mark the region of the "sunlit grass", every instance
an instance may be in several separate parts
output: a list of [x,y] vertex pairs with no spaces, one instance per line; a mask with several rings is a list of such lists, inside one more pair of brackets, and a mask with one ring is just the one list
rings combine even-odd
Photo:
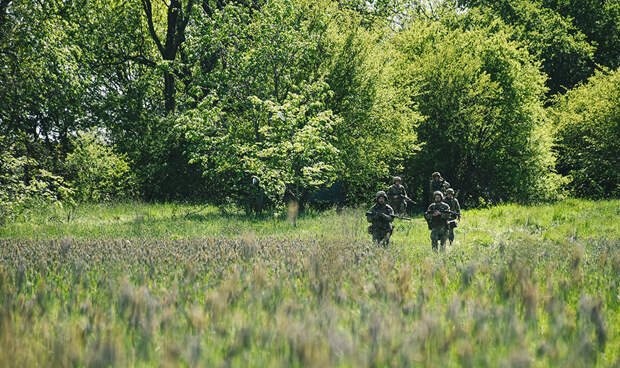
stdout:
[[[65,237],[93,240],[104,239],[186,239],[219,236],[235,237],[250,232],[263,236],[303,239],[320,237],[349,239],[365,239],[367,226],[363,213],[364,209],[345,209],[342,214],[333,210],[320,213],[312,211],[308,214],[300,216],[295,224],[287,220],[285,214],[271,213],[258,216],[246,216],[240,211],[231,211],[224,213],[215,207],[172,203],[149,204],[140,202],[131,203],[83,204],[73,210],[56,206],[40,209],[27,213],[16,222],[7,224],[0,228],[0,238],[23,239],[59,239]],[[464,221],[458,230],[460,239],[483,245],[489,245],[498,240],[498,236],[520,236],[527,234],[538,240],[556,241],[569,237],[576,238],[603,237],[620,238],[620,225],[616,219],[620,216],[620,201],[592,201],[568,200],[557,204],[535,206],[505,205],[487,209],[465,211]],[[412,222],[396,222],[397,228],[393,240],[404,245],[419,244],[418,239],[428,237],[425,221],[417,214]]]
[[426,223],[417,215],[412,222],[397,222],[391,246],[385,249],[371,245],[362,208],[309,214],[298,218],[296,226],[284,216],[246,217],[239,213],[222,214],[217,208],[188,205],[134,203],[80,206],[67,218],[66,209],[52,208],[32,213],[0,230],[0,299],[0,366],[227,366],[463,366],[610,367],[620,362],[620,201],[570,201],[533,207],[510,205],[464,212],[455,245],[445,253],[432,253]]

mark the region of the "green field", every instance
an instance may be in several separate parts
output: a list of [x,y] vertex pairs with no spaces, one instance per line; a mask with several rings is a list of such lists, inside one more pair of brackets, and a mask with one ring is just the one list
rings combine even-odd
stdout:
[[234,211],[223,214],[216,208],[187,205],[134,203],[80,206],[72,211],[55,206],[24,214],[18,221],[0,227],[0,366],[323,366],[544,367],[612,367],[620,365],[620,201],[569,200],[551,205],[532,206],[504,205],[488,209],[465,211],[455,245],[444,253],[432,253],[426,224],[419,215],[411,222],[397,222],[392,244],[386,250],[370,244],[363,208],[307,214],[298,218],[295,225],[283,216],[246,217]]

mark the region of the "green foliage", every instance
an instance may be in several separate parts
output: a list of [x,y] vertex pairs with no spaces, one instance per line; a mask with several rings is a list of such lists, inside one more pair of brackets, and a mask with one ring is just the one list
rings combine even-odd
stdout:
[[620,67],[620,1],[582,0],[542,0],[543,5],[556,11],[572,22],[588,39],[591,45],[595,47],[594,58],[597,64],[613,69]]
[[338,118],[323,106],[320,94],[324,93],[324,85],[319,84],[308,87],[299,94],[291,93],[282,105],[269,100],[263,101],[256,97],[252,99],[259,129],[259,141],[240,147],[240,152],[248,152],[244,170],[261,178],[267,193],[272,196],[282,193],[285,186],[296,195],[300,194],[301,190],[319,186],[333,179],[338,163],[337,149],[333,146],[336,139],[332,134],[332,127],[338,123]]
[[[258,11],[232,3],[217,11],[210,17],[199,18],[188,36],[188,47],[193,55],[195,66],[194,77],[203,99],[196,102],[205,102],[211,97],[217,98],[217,102],[225,107],[224,111],[244,116],[246,109],[251,105],[250,96],[256,96],[262,99],[270,99],[281,104],[287,97],[288,91],[303,82],[315,82],[316,68],[321,61],[327,19],[324,7],[329,6],[327,1],[316,4],[309,2],[271,1],[261,6]],[[213,60],[207,52],[213,50],[222,56]]]
[[[218,214],[212,206],[196,217],[183,215],[197,207],[174,204],[79,204],[77,210],[79,221],[60,224],[46,219],[49,213],[41,211],[14,234],[0,227],[0,312],[4,318],[0,332],[0,366],[76,365],[135,366],[365,366],[420,365],[437,367],[468,366],[610,367],[620,358],[620,302],[617,297],[620,277],[620,224],[605,219],[617,217],[620,201],[571,200],[550,205],[534,206],[504,205],[482,210],[466,211],[457,232],[457,244],[446,253],[433,254],[423,218],[397,225],[392,245],[386,249],[371,246],[362,209],[300,217],[296,227],[287,221]],[[30,237],[33,230],[40,234],[37,240],[15,240]]]
[[343,167],[338,177],[347,184],[347,198],[354,203],[367,200],[369,196],[383,186],[385,179],[393,176],[396,170],[402,170],[402,162],[417,152],[415,127],[420,119],[418,112],[409,105],[406,99],[402,98],[404,91],[401,86],[392,83],[394,50],[389,40],[387,30],[377,25],[370,30],[363,26],[364,20],[353,13],[345,11],[336,15],[330,23],[327,34],[329,45],[326,61],[322,68],[325,74],[325,79],[333,94],[326,102],[331,109],[342,118],[338,124],[334,126],[334,133],[338,138],[336,144]]
[[[131,135],[126,135],[125,129],[116,132],[123,134],[122,145],[117,145],[119,152],[126,152],[128,159],[133,164],[132,172],[135,173],[139,191],[148,200],[203,200],[212,197],[214,193],[211,186],[206,186],[200,165],[190,163],[189,143],[185,136],[184,132],[175,128],[176,116],[170,116],[162,118],[152,117],[143,121],[143,126],[133,129]],[[142,135],[136,135],[138,131]]]
[[281,202],[286,189],[292,191],[295,196],[299,196],[303,190],[321,185],[333,178],[338,166],[338,152],[334,145],[335,138],[332,134],[332,126],[338,123],[338,118],[323,106],[325,84],[317,83],[306,87],[298,93],[290,92],[282,104],[269,100],[262,100],[257,97],[251,98],[253,122],[237,121],[235,127],[224,134],[210,135],[222,121],[217,120],[218,114],[211,111],[202,112],[188,120],[180,120],[180,125],[187,130],[187,137],[193,144],[194,160],[201,161],[206,169],[204,175],[211,181],[221,180],[222,185],[235,186],[235,178],[246,178],[245,183],[236,184],[242,186],[236,194],[241,195],[239,200],[244,200],[250,185],[252,176],[260,178],[260,186],[272,202]]
[[563,174],[570,176],[571,180],[570,186],[574,194],[582,197],[593,198],[616,197],[620,195],[620,69],[612,72],[599,72],[586,83],[571,91],[559,99],[551,111],[556,124],[556,144],[559,155],[558,170]]
[[[557,198],[566,180],[554,173],[555,158],[551,151],[552,131],[539,103],[544,93],[536,67],[547,73],[547,95],[561,93],[590,76],[597,65],[617,66],[620,8],[617,1],[598,2],[565,0],[440,1],[360,0],[172,1],[0,1],[0,134],[25,137],[24,155],[52,174],[67,176],[63,162],[72,149],[71,138],[75,132],[95,127],[103,129],[115,151],[124,154],[142,198],[149,200],[196,200],[243,204],[250,195],[266,195],[272,205],[280,203],[285,189],[299,196],[340,179],[351,203],[360,203],[395,174],[405,174],[415,196],[422,197],[427,174],[440,168],[469,204],[495,203],[504,200],[548,200]],[[259,179],[260,187],[253,186],[251,176]]]
[[83,113],[82,104],[86,95],[80,75],[85,67],[78,62],[79,52],[76,46],[70,40],[67,33],[73,28],[64,17],[62,6],[56,2],[47,2],[27,1],[13,2],[9,1],[0,14],[0,79],[0,118],[2,134],[25,132],[32,138],[58,136],[62,143],[67,143],[66,138],[70,131],[81,126],[84,121],[79,119]]
[[[62,162],[66,153],[70,147],[69,138],[71,132],[88,126],[90,121],[84,117],[84,103],[90,96],[85,88],[86,84],[82,76],[87,73],[85,65],[80,63],[80,51],[68,35],[78,27],[68,21],[63,5],[56,1],[0,1],[0,134],[9,137],[19,137],[20,144],[14,157],[27,157],[30,164],[55,175],[62,174]],[[19,178],[29,184],[30,177]]]
[[16,144],[4,136],[0,136],[0,144],[3,148],[0,152],[0,223],[14,221],[17,217],[27,211],[38,211],[50,204],[62,206],[60,200],[65,200],[67,205],[72,205],[73,190],[65,183],[62,177],[57,176],[42,168],[36,160],[19,154]]
[[[320,8],[304,2],[271,1],[261,6],[259,11],[239,5],[231,4],[213,13],[211,17],[204,17],[190,30],[188,44],[198,57],[196,75],[197,85],[210,94],[195,107],[178,117],[177,126],[189,143],[187,151],[192,163],[201,163],[204,179],[210,184],[210,190],[216,203],[230,197],[242,204],[253,190],[251,177],[259,177],[261,187],[272,202],[282,201],[285,185],[296,191],[302,186],[314,185],[329,180],[335,164],[325,162],[334,158],[335,151],[328,135],[336,118],[324,105],[327,93],[325,85],[315,76],[326,25],[325,13]],[[211,50],[217,47],[222,56],[214,66],[210,55],[201,55],[201,50]]]
[[74,141],[75,147],[74,151],[67,156],[66,164],[77,199],[83,201],[107,201],[113,199],[128,198],[135,194],[135,180],[125,155],[115,153],[112,148],[100,138],[95,131],[81,132]]
[[492,27],[485,29],[451,30],[438,23],[426,24],[418,21],[394,40],[400,55],[395,83],[408,88],[406,97],[425,118],[416,129],[421,151],[410,161],[409,172],[420,188],[426,189],[428,176],[418,173],[430,173],[437,170],[445,174],[449,182],[460,191],[459,196],[471,205],[480,196],[491,202],[532,199],[538,189],[537,181],[545,179],[553,168],[553,157],[549,154],[550,139],[537,133],[545,130],[547,122],[542,105],[544,79],[529,55],[500,28]]
[[[180,117],[180,126],[192,143],[188,151],[194,154],[192,162],[202,162],[205,178],[220,197],[231,196],[242,203],[252,191],[250,177],[259,177],[261,187],[273,203],[281,202],[285,189],[297,197],[336,178],[346,181],[351,199],[357,200],[381,178],[389,175],[385,162],[393,159],[397,149],[408,147],[388,144],[410,139],[399,132],[404,119],[394,115],[379,116],[376,90],[382,74],[376,66],[387,58],[384,52],[376,55],[382,45],[375,32],[359,26],[362,20],[350,11],[338,12],[328,3],[315,4],[274,1],[261,7],[260,12],[251,14],[243,7],[228,6],[191,31],[189,42],[190,47],[210,49],[216,44],[224,47],[225,63],[214,67],[209,75],[198,73],[198,84],[214,92],[185,116]],[[229,25],[218,30],[214,23]],[[221,84],[213,84],[214,74]],[[391,137],[376,133],[382,131]]]
[[481,1],[465,2],[480,6],[469,11],[464,20],[464,30],[469,27],[492,24],[498,17],[510,27],[503,29],[511,35],[511,38],[518,41],[526,47],[530,54],[540,61],[542,70],[548,77],[546,84],[549,90],[549,95],[561,93],[589,77],[594,71],[593,54],[595,48],[587,42],[585,35],[566,18],[562,16],[554,10],[543,6],[539,1],[519,0],[503,0],[499,1]]

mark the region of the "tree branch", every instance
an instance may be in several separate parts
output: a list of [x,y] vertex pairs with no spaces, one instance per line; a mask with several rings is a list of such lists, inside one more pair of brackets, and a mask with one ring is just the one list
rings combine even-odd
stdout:
[[185,39],[185,30],[188,23],[191,17],[191,13],[194,2],[194,0],[189,0],[184,11],[184,14],[181,15],[181,19],[178,23],[176,31],[175,44],[175,49],[179,47],[183,43]]
[[144,9],[150,34],[161,54],[164,56],[165,51],[163,46],[156,33],[153,22],[152,7],[151,0],[142,0],[143,8]]
[[183,25],[182,27],[184,31],[191,17],[191,13],[194,2],[194,0],[188,0],[184,14],[184,17],[182,21]]

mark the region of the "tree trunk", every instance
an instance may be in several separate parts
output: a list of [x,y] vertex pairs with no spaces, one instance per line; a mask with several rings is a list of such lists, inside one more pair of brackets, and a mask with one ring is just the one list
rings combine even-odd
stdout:
[[166,114],[170,114],[170,113],[174,112],[176,103],[175,96],[175,79],[173,74],[169,72],[165,72],[164,77],[164,94],[165,108]]
[[[185,39],[185,30],[191,16],[192,7],[195,0],[188,0],[185,9],[183,9],[181,0],[171,0],[168,5],[167,14],[167,24],[165,38],[165,43],[162,43],[155,29],[153,15],[151,0],[142,0],[143,9],[146,17],[149,33],[156,45],[161,55],[162,59],[170,62],[170,67],[174,68],[174,63],[177,53]],[[176,107],[175,90],[175,76],[170,70],[164,73],[164,89],[163,94],[166,114],[173,113]]]

